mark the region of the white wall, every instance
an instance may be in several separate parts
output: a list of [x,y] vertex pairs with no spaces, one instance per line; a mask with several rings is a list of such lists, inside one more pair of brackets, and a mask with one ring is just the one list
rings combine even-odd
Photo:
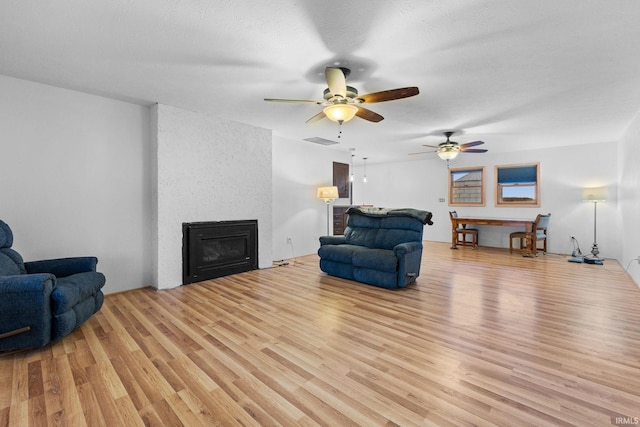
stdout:
[[[350,164],[351,154],[347,151],[323,146],[305,141],[295,141],[273,136],[273,252],[274,260],[281,260],[317,252],[319,245],[318,237],[326,235],[327,219],[326,205],[316,197],[316,191],[319,186],[332,185],[333,175],[333,161]],[[332,205],[338,204],[349,205],[349,199],[338,199]],[[291,237],[291,244],[287,244],[287,237]],[[329,227],[332,231],[332,220]]]
[[271,131],[244,124],[222,120],[203,114],[164,105],[152,106],[152,126],[157,126],[153,136],[155,150],[154,174],[154,198],[153,279],[152,286],[163,289],[182,285],[182,222],[239,220],[258,219],[258,253],[259,269],[272,266],[272,176]]
[[107,276],[104,292],[111,293],[148,285],[151,279],[150,258],[150,220],[151,205],[149,162],[149,111],[146,107],[7,77],[0,76],[0,212],[0,218],[9,224],[14,233],[14,247],[27,260],[90,255],[99,257],[98,269]]
[[[549,252],[570,254],[572,247],[570,236],[576,236],[583,254],[589,252],[593,241],[593,205],[582,201],[582,187],[609,186],[612,199],[598,206],[598,243],[602,257],[618,259],[621,253],[617,225],[617,143],[601,143],[580,146],[506,153],[462,154],[451,162],[451,167],[485,166],[486,207],[448,207],[448,171],[445,162],[435,156],[421,160],[393,163],[367,165],[367,183],[363,184],[361,179],[356,179],[354,185],[354,204],[371,204],[384,207],[413,207],[433,212],[434,225],[425,227],[424,240],[451,241],[449,210],[456,210],[462,215],[516,218],[534,218],[537,213],[553,213],[549,231]],[[541,206],[537,208],[507,208],[494,206],[494,165],[540,162],[541,172]],[[510,227],[480,227],[480,245],[496,247],[508,247]],[[363,171],[360,165],[355,171],[360,177]],[[438,202],[439,197],[446,199],[444,203]]]
[[622,238],[622,253],[620,259],[622,266],[626,268],[636,283],[640,286],[640,264],[636,261],[631,261],[640,257],[640,228],[639,224],[640,212],[640,114],[638,114],[627,129],[620,143],[619,191],[620,227]]

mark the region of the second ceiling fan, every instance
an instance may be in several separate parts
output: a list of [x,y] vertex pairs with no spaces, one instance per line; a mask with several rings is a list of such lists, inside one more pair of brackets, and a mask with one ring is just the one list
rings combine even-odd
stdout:
[[488,151],[487,149],[481,149],[471,148],[485,143],[482,141],[475,141],[463,144],[454,141],[450,141],[450,137],[455,133],[451,131],[448,131],[443,133],[447,138],[445,142],[441,143],[437,146],[423,144],[423,146],[428,147],[435,148],[435,150],[415,153],[410,153],[410,155],[423,154],[434,152],[442,159],[447,161],[455,158],[460,152],[469,153],[484,153]]
[[346,85],[346,78],[350,73],[349,68],[339,67],[325,67],[325,77],[328,87],[324,92],[324,101],[293,99],[264,98],[265,101],[274,102],[301,103],[314,103],[324,107],[322,111],[308,119],[305,123],[311,123],[322,119],[326,117],[339,124],[351,120],[354,116],[373,122],[380,122],[385,117],[361,106],[362,104],[388,101],[410,97],[419,94],[418,87],[408,87],[389,90],[362,95],[358,95],[358,91],[354,87]]

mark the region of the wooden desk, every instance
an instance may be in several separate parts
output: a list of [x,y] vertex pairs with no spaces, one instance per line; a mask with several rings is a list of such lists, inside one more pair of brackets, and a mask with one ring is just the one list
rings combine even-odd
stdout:
[[[498,226],[519,227],[524,227],[527,232],[532,231],[535,221],[534,219],[519,219],[497,218],[469,217],[455,217],[451,219],[452,223],[452,244],[451,249],[457,249],[457,229],[460,225],[464,229],[468,224]],[[536,254],[536,246],[534,243],[532,252],[535,257]]]

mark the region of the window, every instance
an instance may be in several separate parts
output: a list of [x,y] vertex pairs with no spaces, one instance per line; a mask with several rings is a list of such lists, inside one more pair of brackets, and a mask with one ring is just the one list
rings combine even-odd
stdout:
[[539,189],[540,173],[539,163],[527,164],[495,166],[496,188],[495,194],[496,198],[496,206],[517,206],[540,207],[540,193]]
[[485,206],[484,191],[484,167],[473,167],[471,168],[455,168],[449,169],[449,206]]

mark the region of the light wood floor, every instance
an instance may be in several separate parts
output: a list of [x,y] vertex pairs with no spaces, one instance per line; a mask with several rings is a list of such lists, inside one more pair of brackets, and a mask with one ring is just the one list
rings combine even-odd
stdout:
[[333,426],[492,425],[514,426],[575,425],[626,425],[640,417],[640,291],[615,261],[606,261],[604,266],[568,263],[565,256],[547,255],[533,259],[491,248],[449,250],[448,244],[425,242],[421,275],[415,284],[395,292],[326,276],[319,271],[316,255],[294,259],[289,266],[255,271],[165,291],[144,289],[108,296],[101,311],[66,339],[44,348],[0,357],[0,426],[151,426],[314,425]]

